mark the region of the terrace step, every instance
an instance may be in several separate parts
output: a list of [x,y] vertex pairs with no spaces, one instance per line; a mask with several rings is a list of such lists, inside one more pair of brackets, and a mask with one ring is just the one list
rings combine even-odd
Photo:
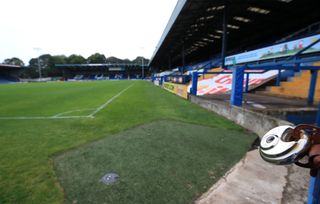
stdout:
[[[303,71],[294,77],[285,82],[281,82],[281,86],[274,86],[268,87],[267,86],[266,91],[260,91],[259,93],[270,95],[286,97],[298,98],[303,99],[307,99],[309,90],[311,76],[310,71]],[[318,102],[320,101],[320,71],[318,74],[317,83],[315,91],[314,100]],[[318,62],[313,65],[318,66],[319,66],[320,62]]]

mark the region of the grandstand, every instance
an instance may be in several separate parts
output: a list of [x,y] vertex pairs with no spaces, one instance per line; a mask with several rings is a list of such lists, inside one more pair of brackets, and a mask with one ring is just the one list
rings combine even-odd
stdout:
[[18,74],[22,71],[22,67],[20,66],[4,64],[0,64],[0,84],[4,84],[15,83],[19,81]]
[[[320,16],[318,11],[319,1],[285,0],[263,1],[237,0],[233,1],[223,0],[210,1],[194,0],[179,0],[161,37],[149,64],[156,73],[152,79],[156,85],[160,85],[165,89],[219,114],[262,136],[270,129],[286,123],[291,125],[305,123],[320,125],[320,106],[315,105],[319,100],[319,90],[320,79],[318,75],[320,56]],[[313,199],[311,195],[314,191],[314,199],[318,199],[320,192],[316,193],[313,187],[320,184],[320,175],[318,172],[317,181],[313,176],[310,185],[309,199]],[[237,201],[245,203],[249,201],[240,199],[245,196],[241,193],[241,197],[223,198],[225,203]],[[219,196],[208,198],[213,203],[219,203]],[[284,190],[280,198],[292,196]],[[290,193],[307,191],[298,187]],[[293,183],[297,180],[290,180],[290,171],[286,178]],[[223,194],[229,196],[235,192],[231,191]],[[309,176],[302,171],[301,176]],[[255,203],[265,202],[255,200]],[[265,173],[266,178],[271,175]]]
[[[177,5],[165,29],[149,65],[158,72],[152,78],[156,85],[161,85],[166,89],[178,95],[193,101],[208,100],[213,104],[223,102],[229,105],[242,106],[249,110],[260,112],[282,119],[286,119],[295,124],[303,122],[308,123],[315,123],[318,108],[315,104],[319,102],[319,89],[320,79],[318,75],[320,56],[320,17],[313,8],[318,5],[318,1],[309,1],[307,5],[300,0],[263,2],[239,1],[214,1],[206,2],[195,0],[179,0]],[[306,121],[300,113],[313,116]],[[299,114],[300,119],[289,116]],[[295,16],[287,15],[295,12]],[[176,39],[182,36],[182,40]]]
[[[158,72],[153,78],[157,84],[163,84],[164,82],[183,83],[188,86],[188,92],[193,95],[205,95],[226,93],[235,96],[232,92],[234,84],[232,78],[234,70],[240,67],[246,66],[241,87],[244,86],[244,92],[253,92],[258,90],[260,94],[267,93],[266,95],[282,95],[296,98],[307,99],[309,106],[313,104],[314,97],[315,83],[307,82],[303,83],[304,88],[298,94],[290,95],[290,91],[282,92],[275,88],[267,88],[267,86],[277,86],[286,84],[281,82],[291,80],[296,76],[304,75],[304,80],[310,81],[311,75],[301,70],[310,70],[318,66],[314,64],[318,59],[320,48],[318,41],[320,37],[320,18],[314,8],[318,5],[318,1],[309,1],[307,5],[302,1],[297,0],[287,1],[257,2],[247,1],[214,1],[206,2],[195,0],[180,0],[177,5],[165,29],[149,65]],[[229,98],[232,104],[241,106],[242,102],[233,103],[235,98]],[[196,77],[191,81],[191,76],[195,73]],[[294,68],[293,64],[299,64],[298,68]],[[260,91],[269,89],[273,91]],[[288,15],[292,12],[296,15]],[[318,101],[317,95],[314,100]]]
[[[64,79],[69,80],[103,80],[114,79],[118,80],[123,79],[138,79],[147,78],[150,76],[149,70],[147,66],[143,66],[140,64],[130,64],[108,63],[103,64],[56,64],[55,67],[61,69],[62,69]],[[143,67],[143,72],[142,70]]]
[[[170,69],[171,67],[184,66],[207,61],[216,58],[220,58],[221,54],[230,55],[257,48],[263,47],[277,42],[281,39],[286,41],[298,37],[292,34],[299,32],[300,36],[309,35],[318,31],[319,16],[317,12],[314,8],[319,6],[317,0],[308,1],[308,3],[299,0],[285,1],[278,0],[257,2],[236,0],[224,5],[224,1],[180,0],[177,5],[166,27],[150,62],[150,66],[158,70]],[[225,12],[227,15],[225,25],[223,23]],[[225,48],[228,48],[223,50],[223,41],[227,41]],[[227,30],[228,35],[224,35],[223,29]],[[228,9],[224,9],[226,5]]]

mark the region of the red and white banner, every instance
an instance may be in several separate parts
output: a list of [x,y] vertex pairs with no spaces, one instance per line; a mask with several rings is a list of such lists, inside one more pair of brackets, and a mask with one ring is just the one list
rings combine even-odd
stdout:
[[[198,86],[197,95],[217,94],[226,93],[230,92],[232,87],[232,73],[229,74],[225,74],[207,75],[204,80],[201,76],[200,78],[199,76],[198,82]],[[277,70],[273,70],[260,74],[250,74],[249,77],[249,90],[253,90],[252,89],[264,84],[265,83],[274,78],[277,76],[278,72]],[[244,88],[246,84],[246,74],[245,76],[244,83]],[[190,90],[191,86],[192,85],[189,85],[188,90]]]

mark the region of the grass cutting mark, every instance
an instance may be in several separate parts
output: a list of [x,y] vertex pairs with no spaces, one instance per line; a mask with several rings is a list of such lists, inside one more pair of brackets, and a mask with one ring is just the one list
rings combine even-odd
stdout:
[[[95,109],[81,109],[63,112],[52,116],[25,116],[5,117],[0,117],[0,120],[34,120],[53,119],[66,119],[85,118],[94,118],[94,114],[95,115],[103,109],[110,104],[117,98],[126,91],[134,85],[135,84],[132,84],[130,85],[115,95],[113,97],[97,108]],[[90,110],[94,110],[93,112],[88,115],[82,116],[74,116],[70,115],[64,116],[67,114],[84,111],[88,111]]]

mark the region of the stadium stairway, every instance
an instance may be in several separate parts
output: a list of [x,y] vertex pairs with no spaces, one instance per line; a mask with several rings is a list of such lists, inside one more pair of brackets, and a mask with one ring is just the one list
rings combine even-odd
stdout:
[[[259,91],[259,93],[268,95],[285,97],[292,98],[307,99],[308,97],[309,88],[311,76],[310,71],[301,71],[303,72],[296,73],[293,77],[289,78],[289,81],[283,82],[282,81],[280,86],[275,86],[267,87],[266,91]],[[315,101],[319,102],[320,100],[320,73],[318,73],[317,82],[314,98]],[[318,66],[319,66],[320,62],[316,63],[314,64]]]

